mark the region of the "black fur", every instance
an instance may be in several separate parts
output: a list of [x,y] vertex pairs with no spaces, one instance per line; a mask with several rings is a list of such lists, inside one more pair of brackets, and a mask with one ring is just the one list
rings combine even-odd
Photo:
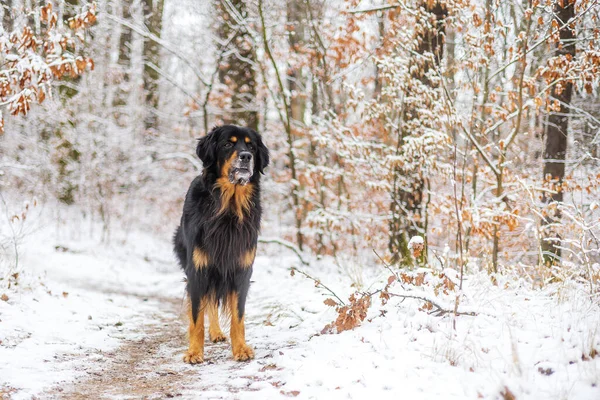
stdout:
[[[252,266],[242,268],[239,259],[248,251],[256,248],[261,218],[260,189],[260,176],[269,163],[269,154],[259,134],[250,129],[229,125],[215,128],[199,141],[196,151],[204,166],[203,173],[194,179],[186,195],[181,222],[174,235],[174,251],[187,277],[187,291],[192,307],[192,315],[195,323],[199,311],[200,299],[206,298],[213,299],[222,304],[230,293],[238,293],[238,313],[240,319],[244,314],[246,297],[252,273]],[[223,213],[219,213],[221,206],[221,191],[216,183],[217,179],[222,177],[222,167],[231,156],[242,151],[250,151],[254,159],[254,169],[248,184],[253,188],[250,205],[241,220],[232,210],[228,209]],[[196,247],[205,252],[209,260],[208,266],[197,270],[193,261],[193,251]],[[231,136],[237,136],[237,141],[231,144]],[[245,142],[244,137],[250,138],[250,143]]]

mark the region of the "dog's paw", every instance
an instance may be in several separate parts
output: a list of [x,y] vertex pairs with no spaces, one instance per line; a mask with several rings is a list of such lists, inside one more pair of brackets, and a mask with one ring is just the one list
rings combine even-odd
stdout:
[[203,362],[204,361],[203,356],[204,355],[198,352],[195,352],[188,350],[184,356],[183,361],[190,364],[198,364]]
[[247,345],[243,345],[238,348],[233,350],[233,355],[235,360],[238,361],[246,361],[254,358],[254,352],[252,348]]
[[222,331],[219,331],[215,332],[211,332],[209,333],[210,339],[213,343],[222,342],[226,341],[227,339],[223,332]]

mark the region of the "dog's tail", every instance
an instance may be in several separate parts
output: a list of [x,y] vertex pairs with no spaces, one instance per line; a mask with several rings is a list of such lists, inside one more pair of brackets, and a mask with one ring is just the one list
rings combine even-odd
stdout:
[[185,270],[187,256],[186,251],[183,240],[183,236],[181,226],[178,226],[173,237],[173,246],[174,252],[178,259],[181,268]]

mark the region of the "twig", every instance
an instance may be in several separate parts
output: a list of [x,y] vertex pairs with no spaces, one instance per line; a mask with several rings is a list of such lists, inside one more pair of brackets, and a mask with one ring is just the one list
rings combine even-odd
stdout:
[[339,301],[341,305],[345,305],[345,302],[332,290],[321,282],[320,280],[313,277],[307,273],[295,267],[291,267],[291,271],[300,273],[300,274],[313,281],[314,282],[316,287],[321,287],[326,290],[332,295]]
[[492,80],[496,76],[502,72],[510,66],[515,63],[523,56],[523,57],[527,55],[538,47],[546,42],[550,37],[563,29],[574,22],[579,19],[594,7],[599,0],[595,0],[590,4],[588,8],[564,23],[556,29],[552,30],[549,34],[542,38],[527,49],[522,56],[520,55],[515,56],[513,59],[493,73],[488,77],[488,82]]
[[168,159],[183,159],[191,163],[197,171],[202,171],[203,167],[201,163],[195,158],[189,154],[181,152],[177,152],[175,153],[170,153],[162,155],[156,159],[160,161]]
[[261,243],[265,243],[272,244],[272,243],[281,245],[293,251],[298,257],[301,263],[306,266],[308,266],[311,264],[305,260],[302,251],[295,245],[293,243],[283,239],[277,238],[259,237],[258,242]]
[[[457,158],[457,145],[455,141],[454,147],[453,168],[453,178],[452,182],[453,188],[455,210],[456,214],[457,232],[458,237],[460,266],[460,278],[459,293],[456,293],[455,299],[454,310],[453,328],[456,330],[456,316],[459,316],[458,310],[460,299],[459,295],[462,291],[464,272],[463,246],[462,231],[462,221],[459,209],[457,191],[456,187],[457,183],[457,172],[456,168]],[[464,189],[464,182],[463,187]]]
[[[462,315],[473,316],[477,316],[477,313],[473,311],[469,312],[459,312],[452,309],[445,308],[429,298],[410,294],[402,294],[386,292],[389,296],[398,297],[404,299],[416,299],[424,301],[430,303],[436,309],[429,313],[436,316],[442,316],[448,314]],[[372,292],[361,292],[361,295],[371,297],[379,293],[384,291],[384,289],[379,289]]]
[[[488,155],[483,149],[481,145],[473,135],[459,122],[459,126],[470,141],[474,145],[476,149],[492,171],[497,177],[501,173],[496,167],[495,163],[490,159]],[[453,108],[454,108],[454,104],[451,97],[449,92],[444,82],[444,78],[438,68],[434,70],[438,73],[445,96],[446,100],[446,105],[450,114]]]
[[440,263],[441,269],[442,271],[445,267],[445,261],[443,260],[442,259],[434,249],[431,249],[434,255]]
[[208,114],[207,109],[210,97],[212,92],[216,77],[219,71],[219,67],[224,57],[225,51],[235,36],[236,35],[232,35],[222,46],[219,52],[217,59],[215,68],[210,76],[210,80],[206,87],[206,91],[202,105],[203,113],[203,119],[205,132],[208,132]]
[[395,4],[393,4],[385,5],[362,9],[356,9],[348,11],[349,13],[354,14],[363,13],[367,13],[392,9],[401,7],[405,9],[409,14],[413,15],[417,15],[417,13],[413,10],[409,9],[403,2],[399,2]]
[[198,104],[198,101],[195,95],[190,92],[184,87],[178,83],[163,71],[163,70],[153,63],[146,61],[144,64],[156,72],[175,87],[175,88],[179,89],[182,93],[189,97],[194,103]]
[[425,297],[405,294],[401,294],[391,293],[387,292],[390,296],[402,298],[410,298],[425,301],[431,304],[436,309],[430,313],[436,316],[442,316],[448,314],[462,315],[473,316],[477,316],[477,313],[473,312],[461,312],[455,311],[451,309],[446,309],[430,299]]
[[380,11],[387,10],[400,7],[402,5],[400,4],[394,4],[390,5],[385,5],[381,6],[362,9],[356,9],[348,11],[348,12],[352,14],[365,13]]
[[171,44],[148,31],[146,27],[137,26],[125,20],[110,14],[106,14],[107,18],[115,22],[131,29],[143,37],[151,40],[178,58],[191,69],[197,78],[206,86],[207,82],[201,71],[197,69],[189,59],[189,57],[183,54],[177,49],[171,46]]
[[375,255],[376,255],[386,268],[386,269],[394,275],[398,281],[399,282],[401,282],[400,278],[396,272],[391,269],[391,268],[382,258],[376,251],[375,249],[372,249]]

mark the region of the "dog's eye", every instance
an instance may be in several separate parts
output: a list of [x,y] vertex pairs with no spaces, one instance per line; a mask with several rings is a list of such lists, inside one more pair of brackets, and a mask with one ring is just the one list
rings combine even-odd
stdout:
[[247,146],[249,150],[254,150],[255,148],[255,147],[252,143],[248,143]]
[[234,144],[231,142],[229,141],[225,143],[224,147],[227,148],[231,148]]

